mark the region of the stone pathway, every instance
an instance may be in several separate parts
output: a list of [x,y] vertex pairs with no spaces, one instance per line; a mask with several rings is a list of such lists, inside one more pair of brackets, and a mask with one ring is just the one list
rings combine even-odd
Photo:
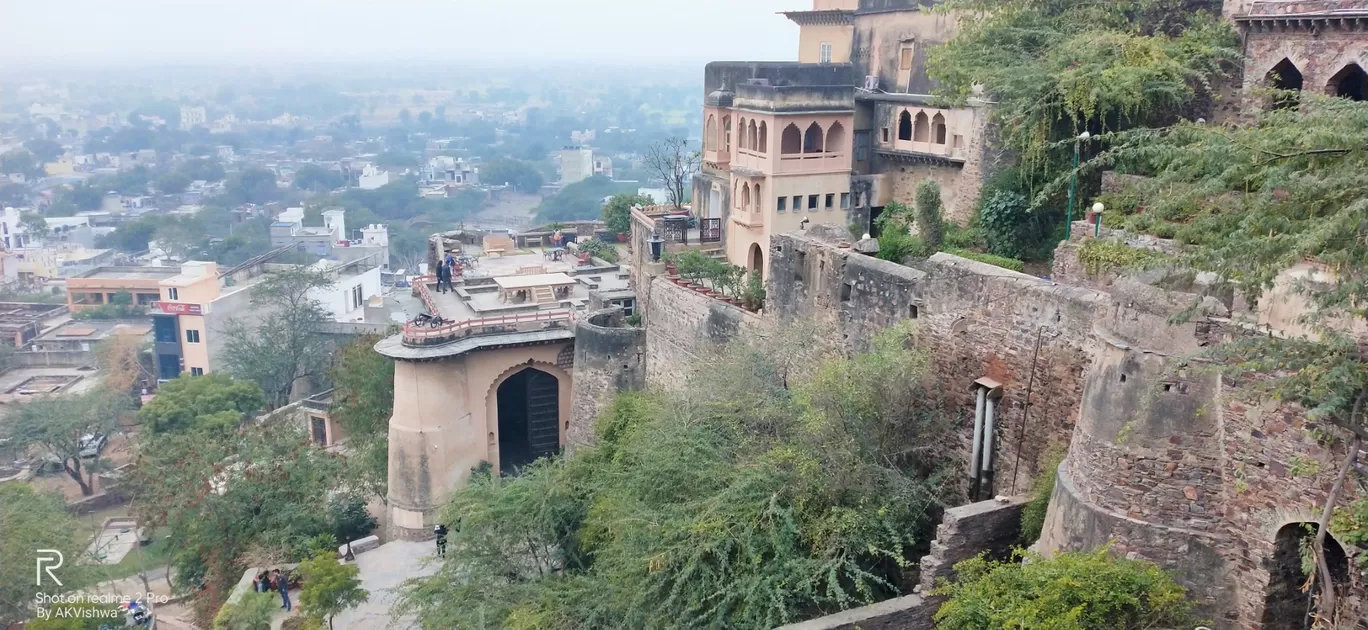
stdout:
[[384,628],[391,630],[410,630],[418,627],[410,620],[400,620],[391,626],[390,611],[397,597],[397,588],[407,579],[430,575],[436,571],[437,564],[430,562],[436,549],[433,542],[394,541],[356,556],[356,563],[359,568],[362,587],[370,592],[369,600],[356,609],[345,612],[334,619],[334,630],[372,630]]

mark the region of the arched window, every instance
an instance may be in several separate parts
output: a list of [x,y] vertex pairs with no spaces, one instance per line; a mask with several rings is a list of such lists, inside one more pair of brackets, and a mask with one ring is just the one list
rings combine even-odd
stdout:
[[932,119],[932,135],[934,143],[943,145],[946,144],[946,124],[944,116],[938,112]]
[[823,141],[823,131],[819,124],[813,121],[804,133],[803,146],[803,153],[819,153],[823,151],[824,144]]
[[781,138],[781,154],[796,154],[801,152],[802,148],[802,133],[794,123],[790,123],[784,128]]
[[730,151],[731,147],[731,138],[732,126],[731,117],[728,115],[723,117],[723,138],[722,149],[725,151]]
[[757,148],[760,153],[767,153],[768,149],[767,132],[767,125],[765,121],[761,121],[758,130],[758,141]]
[[704,140],[705,146],[705,150],[710,149],[715,149],[718,145],[717,136],[717,128],[715,116],[709,113],[706,123]]
[[761,186],[758,182],[753,185],[754,190],[752,196],[753,201],[755,205],[754,209],[760,212],[762,205],[762,201],[764,198],[761,194]]
[[1347,98],[1354,101],[1361,101],[1368,100],[1368,74],[1356,63],[1350,63],[1334,75],[1330,80],[1327,86],[1327,93],[1338,97]]
[[913,127],[912,118],[910,114],[907,110],[903,110],[899,117],[898,136],[898,140],[903,140],[908,141],[912,140],[913,134]]
[[844,127],[839,121],[833,123],[828,130],[826,140],[826,148],[827,152],[838,152],[843,150],[844,146]]
[[749,211],[751,204],[751,194],[749,185],[742,183],[741,188],[742,197],[741,197],[743,209]]
[[746,131],[747,121],[744,117],[739,119],[738,130],[738,144],[740,149],[748,149],[750,148],[748,144]]
[[919,112],[915,118],[912,138],[914,142],[929,142],[929,117],[923,112]]
[[748,148],[754,151],[758,149],[758,133],[757,126],[754,120],[751,120],[748,125]]
[[[1284,58],[1273,67],[1267,74],[1265,78],[1270,87],[1279,90],[1299,91],[1303,89],[1303,77],[1301,73],[1290,59]],[[1280,94],[1275,97],[1272,105],[1276,109],[1295,107],[1299,101],[1294,94]]]

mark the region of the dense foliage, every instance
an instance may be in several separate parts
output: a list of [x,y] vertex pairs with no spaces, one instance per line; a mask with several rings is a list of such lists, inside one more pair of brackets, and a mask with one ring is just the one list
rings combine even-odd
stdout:
[[131,399],[125,394],[98,388],[81,394],[36,397],[19,406],[0,428],[0,434],[9,439],[12,445],[21,448],[34,448],[44,457],[58,463],[66,474],[79,485],[83,495],[92,495],[94,490],[94,474],[101,469],[103,462],[98,451],[91,457],[82,457],[87,448],[86,437],[98,434],[107,436],[116,429],[120,414],[131,408]]
[[916,227],[926,252],[933,253],[940,251],[944,240],[944,229],[942,213],[943,209],[940,186],[933,180],[926,180],[917,185],[915,194],[916,212]]
[[333,550],[321,550],[300,564],[299,571],[304,581],[299,597],[301,610],[305,616],[320,621],[326,621],[327,627],[331,630],[333,617],[339,613],[359,605],[368,599],[369,592],[360,587],[359,568],[354,564],[341,564]]
[[[67,510],[65,500],[58,494],[41,492],[24,483],[0,484],[0,533],[4,534],[0,546],[0,625],[22,622],[33,614],[30,607],[37,592],[53,594],[64,589],[53,584],[37,585],[34,579],[34,549],[54,549],[63,553],[67,568],[74,565],[83,547],[70,533],[76,529],[76,523]],[[57,569],[53,572],[68,590],[83,586],[75,582],[78,572]]]
[[331,417],[347,435],[348,458],[359,486],[377,496],[385,497],[388,474],[388,421],[393,411],[395,362],[374,350],[374,345],[380,340],[380,336],[366,335],[342,348],[337,354],[329,375],[334,386]]
[[298,423],[268,422],[233,432],[180,431],[147,436],[137,443],[135,465],[127,477],[127,489],[134,498],[134,513],[146,526],[166,528],[173,545],[172,564],[179,587],[203,586],[205,590],[195,602],[202,612],[214,612],[249,564],[267,565],[303,560],[319,549],[337,548],[339,524],[331,517],[346,510],[320,509],[325,498],[346,487],[345,460],[312,444]]
[[611,197],[603,207],[602,212],[602,218],[605,224],[605,229],[616,234],[631,232],[631,220],[630,216],[631,210],[634,206],[649,206],[655,204],[651,198],[643,195],[627,193],[621,193]]
[[[1212,99],[1214,84],[1226,78],[1225,70],[1241,57],[1233,32],[1219,20],[1220,3],[1185,0],[1125,0],[1099,3],[1088,0],[957,0],[949,5],[960,12],[959,35],[931,51],[927,71],[939,84],[940,96],[951,102],[963,102],[977,94],[997,104],[991,110],[1000,131],[1000,146],[1018,165],[985,186],[982,197],[987,205],[1000,190],[1035,198],[1038,186],[1069,170],[1076,138],[1084,130],[1096,135],[1111,130],[1165,126],[1185,117],[1196,118]],[[1011,222],[988,221],[990,253],[1016,258],[1047,256],[1054,243],[1055,225],[1065,217],[1064,195],[1038,196],[1030,231],[1020,228],[1025,218],[1013,215]],[[1089,143],[1081,143],[1085,156],[1094,149]],[[1016,206],[998,200],[998,209]]]
[[949,597],[935,616],[937,629],[959,630],[1048,628],[1062,630],[1134,630],[1191,627],[1185,589],[1151,562],[1114,558],[1105,547],[1089,553],[1061,553],[1047,559],[1031,553],[1025,561],[995,562],[976,557],[956,564],[957,577],[954,583],[940,586],[935,593]]
[[813,326],[798,324],[750,344],[738,342],[689,378],[682,391],[621,395],[597,421],[598,442],[568,459],[542,460],[513,479],[477,471],[469,486],[457,492],[442,517],[454,527],[446,560],[435,576],[411,582],[400,605],[426,627],[585,628],[764,628],[889,597],[907,589],[901,574],[928,541],[925,536],[947,491],[937,444],[948,433],[926,378],[924,357],[908,348],[910,328],[897,326],[881,336],[870,351],[847,359],[811,343],[823,337]]
[[139,410],[138,416],[145,430],[151,433],[161,433],[194,430],[220,431],[235,429],[242,425],[264,406],[265,398],[259,386],[255,382],[235,380],[228,375],[217,373],[195,376],[184,373],[179,377],[160,385],[156,396]]

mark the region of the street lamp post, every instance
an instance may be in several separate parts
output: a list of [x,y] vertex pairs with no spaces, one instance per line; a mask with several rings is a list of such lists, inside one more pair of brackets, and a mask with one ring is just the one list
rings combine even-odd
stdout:
[[1095,216],[1095,231],[1094,236],[1096,237],[1100,236],[1100,225],[1102,221],[1102,215],[1105,208],[1104,204],[1100,202],[1096,202],[1092,207],[1093,212]]
[[1071,182],[1069,191],[1067,217],[1066,218],[1066,241],[1071,235],[1072,216],[1074,207],[1076,193],[1077,179],[1077,171],[1079,163],[1081,142],[1090,138],[1090,133],[1085,130],[1076,138],[1073,165],[1073,171],[1071,177]]

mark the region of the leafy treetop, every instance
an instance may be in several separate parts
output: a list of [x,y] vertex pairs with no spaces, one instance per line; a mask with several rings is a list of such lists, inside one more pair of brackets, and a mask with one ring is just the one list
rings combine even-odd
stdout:
[[200,376],[183,375],[162,385],[153,399],[139,410],[139,418],[147,430],[154,433],[231,429],[239,426],[263,407],[265,401],[261,388],[251,381],[238,381],[225,374],[212,373]]

